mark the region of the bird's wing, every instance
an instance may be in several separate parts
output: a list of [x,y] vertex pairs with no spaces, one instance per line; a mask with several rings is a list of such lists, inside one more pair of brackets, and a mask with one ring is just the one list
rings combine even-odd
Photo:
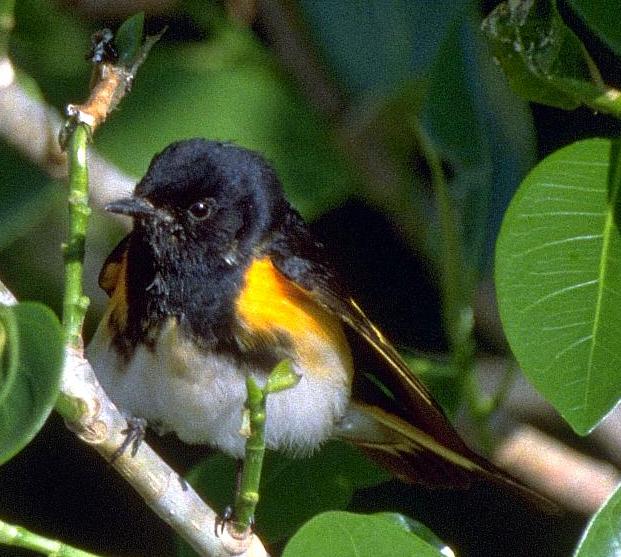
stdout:
[[427,389],[413,373],[398,352],[341,286],[334,273],[324,262],[321,245],[314,241],[298,214],[293,212],[282,232],[269,244],[268,253],[277,270],[319,304],[348,324],[355,336],[366,345],[374,356],[372,373],[390,392],[392,396],[377,396],[369,391],[380,387],[370,381],[353,393],[355,398],[344,421],[341,436],[355,443],[376,460],[406,481],[422,483],[433,486],[449,486],[466,487],[473,478],[483,477],[517,492],[524,498],[548,510],[555,507],[545,498],[525,487],[470,449],[461,438]]

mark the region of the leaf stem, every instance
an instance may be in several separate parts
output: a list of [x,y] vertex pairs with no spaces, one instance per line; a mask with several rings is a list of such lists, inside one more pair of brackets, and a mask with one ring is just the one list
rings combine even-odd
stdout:
[[0,520],[0,544],[8,546],[23,548],[43,554],[49,557],[97,557],[96,554],[90,553],[71,546],[59,541],[49,539],[34,533],[22,527],[9,524]]
[[[449,339],[451,356],[453,364],[458,372],[456,376],[458,391],[464,395],[468,393],[466,386],[474,364],[473,313],[470,300],[472,295],[472,275],[466,269],[462,252],[457,216],[448,191],[447,183],[440,158],[430,138],[418,122],[414,127],[422,152],[430,168],[432,185],[437,205],[442,246],[441,251],[441,287],[443,318]],[[469,409],[477,404],[467,396]]]
[[75,126],[70,136],[68,145],[69,203],[69,237],[67,242],[63,247],[65,266],[65,288],[63,314],[63,324],[68,346],[78,349],[82,349],[82,339],[81,335],[82,327],[89,300],[83,293],[83,264],[85,249],[85,241],[90,209],[88,205],[88,190],[87,145],[90,135],[90,130],[86,124],[80,123]]
[[602,93],[598,95],[585,98],[583,102],[596,112],[600,112],[611,115],[617,119],[621,119],[621,91],[617,89],[606,86]]

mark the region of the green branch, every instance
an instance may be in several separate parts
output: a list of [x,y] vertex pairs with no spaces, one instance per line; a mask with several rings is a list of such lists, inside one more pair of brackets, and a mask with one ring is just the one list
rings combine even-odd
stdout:
[[97,555],[76,548],[59,541],[49,539],[31,532],[23,527],[11,525],[0,520],[0,544],[20,548],[31,550],[52,557],[97,557]]
[[73,130],[68,143],[69,203],[69,237],[67,243],[63,246],[65,266],[65,288],[63,314],[63,324],[67,343],[71,348],[82,349],[81,331],[89,300],[83,293],[83,264],[85,249],[85,240],[90,209],[88,205],[88,189],[87,146],[90,134],[90,130],[86,124],[77,124]]
[[249,429],[245,449],[245,456],[240,485],[235,504],[235,521],[233,525],[238,532],[244,533],[251,527],[259,497],[259,492],[262,467],[265,450],[266,403],[268,394],[276,393],[294,386],[299,382],[299,376],[293,371],[290,361],[286,360],[281,362],[272,370],[264,387],[260,388],[252,377],[248,376],[246,381],[248,397],[246,402],[247,412],[245,419]]
[[459,391],[462,393],[474,366],[473,313],[471,304],[473,284],[472,274],[467,271],[462,251],[457,215],[451,200],[440,158],[431,140],[419,124],[414,126],[421,150],[430,168],[432,185],[437,205],[442,246],[441,251],[441,288],[443,316],[449,339],[452,361],[458,372],[457,378]]

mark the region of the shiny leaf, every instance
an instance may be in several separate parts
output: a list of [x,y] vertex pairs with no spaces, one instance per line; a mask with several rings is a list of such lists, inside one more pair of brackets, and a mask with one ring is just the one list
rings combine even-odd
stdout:
[[318,555],[329,555],[333,557],[393,557],[397,555],[401,557],[441,557],[442,553],[395,522],[392,518],[385,515],[361,515],[345,512],[328,512],[317,516],[304,525],[293,537],[286,546],[283,557],[314,557]]
[[495,8],[484,21],[482,27],[495,57],[502,67],[513,89],[528,100],[565,109],[573,109],[602,93],[601,85],[597,81],[595,66],[579,39],[565,24],[559,14],[554,0],[521,0],[504,2]]
[[576,143],[558,151],[545,159],[524,180],[505,217],[497,245],[496,262],[496,282],[500,311],[508,340],[524,372],[535,386],[557,409],[578,433],[586,434],[610,411],[621,397],[621,375],[618,371],[621,364],[621,315],[618,310],[621,293],[621,238],[614,217],[619,195],[619,180],[609,189],[609,159],[611,148],[609,141],[595,139]]

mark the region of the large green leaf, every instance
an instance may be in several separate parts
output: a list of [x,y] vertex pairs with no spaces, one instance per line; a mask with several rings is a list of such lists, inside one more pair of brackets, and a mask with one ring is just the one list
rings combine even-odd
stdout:
[[386,515],[361,515],[345,512],[328,512],[317,516],[304,525],[287,544],[282,557],[314,557],[318,555],[328,555],[332,557],[441,557],[442,553],[415,535]]
[[611,146],[609,141],[595,139],[575,143],[554,153],[539,164],[522,183],[505,217],[497,245],[496,264],[496,284],[501,316],[510,345],[525,373],[538,390],[552,403],[578,433],[586,434],[608,413],[621,397],[621,315],[619,303],[621,292],[621,238],[614,219],[619,196],[619,181],[608,190],[609,157]]
[[584,533],[574,554],[574,557],[618,557],[621,550],[621,487],[618,487],[614,493],[592,518]]
[[619,10],[620,6],[618,0],[568,0],[569,3],[591,29],[614,50],[617,55],[621,56],[621,26],[619,23]]
[[602,94],[602,88],[593,72],[595,65],[577,36],[565,24],[557,10],[555,0],[520,0],[504,2],[495,8],[484,21],[483,28],[494,55],[504,70],[511,85],[516,92],[529,100],[565,109],[573,109]]
[[6,462],[31,441],[42,426],[53,408],[58,394],[63,358],[63,333],[56,315],[48,308],[42,304],[25,302],[11,307],[0,307],[0,335],[2,354],[2,365],[0,371],[0,463]]

